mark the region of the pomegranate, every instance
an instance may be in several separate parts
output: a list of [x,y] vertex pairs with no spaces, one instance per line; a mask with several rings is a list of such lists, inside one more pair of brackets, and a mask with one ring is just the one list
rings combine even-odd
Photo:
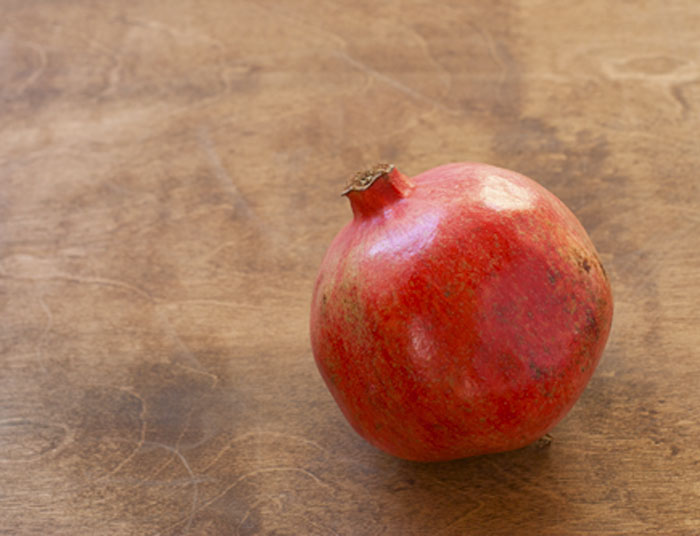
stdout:
[[582,225],[557,197],[532,180],[515,172],[479,163],[446,164],[409,179],[392,165],[381,165],[355,176],[345,191],[355,217],[334,238],[322,262],[313,293],[310,326],[312,348],[320,373],[347,420],[362,437],[386,452],[405,459],[423,461],[447,460],[520,448],[542,437],[566,415],[584,390],[603,352],[612,322],[613,304],[609,281],[595,249]]

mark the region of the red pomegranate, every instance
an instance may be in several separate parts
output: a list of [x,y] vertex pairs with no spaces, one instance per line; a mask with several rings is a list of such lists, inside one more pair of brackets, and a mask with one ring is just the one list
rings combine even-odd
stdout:
[[520,448],[543,436],[566,415],[581,394],[601,357],[611,326],[613,303],[609,281],[594,247],[579,221],[551,192],[521,174],[476,162],[443,165],[410,179],[388,164],[357,174],[344,193],[350,201],[355,217],[334,238],[323,260],[313,293],[310,328],[313,352],[322,377],[348,421],[361,436],[380,449],[404,459],[426,461],[447,460]]

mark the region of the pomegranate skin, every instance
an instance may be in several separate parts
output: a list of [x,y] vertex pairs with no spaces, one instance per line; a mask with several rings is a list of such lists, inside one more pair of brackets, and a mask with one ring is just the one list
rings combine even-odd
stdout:
[[610,283],[592,243],[576,217],[550,192],[522,174],[480,163],[458,163],[438,167],[410,179],[391,166],[381,167],[359,176],[346,192],[355,216],[334,238],[322,262],[313,293],[310,322],[311,343],[317,366],[334,399],[353,428],[371,444],[399,458],[421,461],[447,460],[520,448],[542,437],[566,415],[584,390],[602,354],[611,327],[613,304]]

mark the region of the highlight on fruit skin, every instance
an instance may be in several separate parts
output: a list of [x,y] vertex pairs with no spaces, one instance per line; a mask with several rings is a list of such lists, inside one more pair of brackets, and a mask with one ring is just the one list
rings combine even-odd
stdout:
[[381,164],[354,176],[343,192],[350,202],[354,217],[337,233],[324,256],[316,281],[311,304],[310,331],[314,359],[330,392],[352,427],[370,443],[390,454],[410,460],[437,461],[517,449],[542,438],[568,413],[586,386],[604,350],[612,322],[613,302],[609,280],[590,238],[572,212],[548,190],[519,173],[480,163],[456,163],[440,166],[409,179],[391,164]]

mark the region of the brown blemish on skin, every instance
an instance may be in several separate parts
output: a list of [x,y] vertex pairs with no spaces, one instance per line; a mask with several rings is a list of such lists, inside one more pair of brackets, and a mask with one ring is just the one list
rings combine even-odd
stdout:
[[606,271],[600,259],[597,254],[594,253],[594,258],[596,263],[600,269],[601,272],[606,280],[608,280],[608,276]]
[[592,332],[596,340],[600,336],[600,326],[597,317],[592,309],[587,309],[585,314],[586,320],[586,330]]
[[594,250],[590,255],[575,247],[570,249],[570,254],[574,261],[581,269],[587,273],[590,273],[594,264],[598,266],[603,276],[606,280],[608,279],[607,274],[596,252]]
[[529,367],[535,380],[538,380],[542,378],[544,374],[544,372],[538,365],[533,362],[529,363]]

